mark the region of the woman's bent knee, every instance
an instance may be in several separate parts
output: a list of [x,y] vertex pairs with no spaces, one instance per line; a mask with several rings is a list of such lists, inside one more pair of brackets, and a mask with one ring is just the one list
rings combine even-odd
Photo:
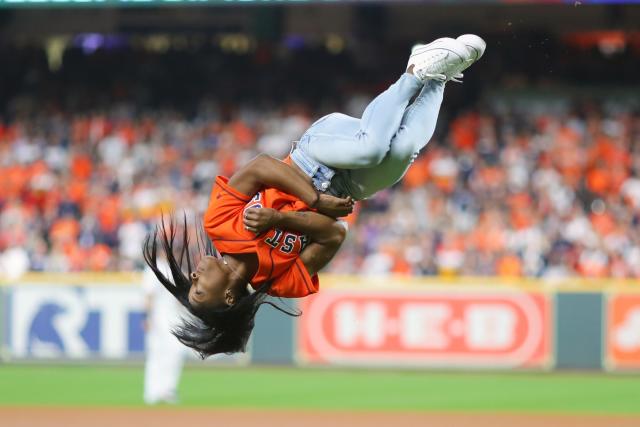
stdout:
[[361,138],[361,142],[364,148],[361,154],[361,162],[371,167],[379,165],[385,159],[390,147],[390,141],[384,141],[376,140],[375,135],[367,134],[362,134]]

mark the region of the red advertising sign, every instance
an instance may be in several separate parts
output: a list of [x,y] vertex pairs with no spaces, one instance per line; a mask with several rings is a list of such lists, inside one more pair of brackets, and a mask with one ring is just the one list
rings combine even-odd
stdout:
[[640,294],[617,294],[610,297],[608,301],[607,321],[606,336],[607,358],[609,366],[613,368],[640,368]]
[[443,290],[377,292],[369,291],[326,290],[306,299],[302,305],[303,314],[298,334],[299,351],[303,360],[312,363],[408,365],[490,367],[544,366],[550,357],[550,305],[548,297],[544,293],[517,291],[469,292],[468,290]]

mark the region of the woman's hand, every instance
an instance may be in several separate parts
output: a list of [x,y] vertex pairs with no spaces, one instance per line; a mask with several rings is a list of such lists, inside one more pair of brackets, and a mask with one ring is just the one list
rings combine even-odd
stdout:
[[243,221],[246,229],[256,234],[260,234],[265,231],[277,226],[282,216],[280,212],[271,208],[250,208],[244,211]]
[[350,196],[344,199],[326,194],[321,194],[313,207],[320,213],[335,218],[344,217],[353,212],[354,202]]

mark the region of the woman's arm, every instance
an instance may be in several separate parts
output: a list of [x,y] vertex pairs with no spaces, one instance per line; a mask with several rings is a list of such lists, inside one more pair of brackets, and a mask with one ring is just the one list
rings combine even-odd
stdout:
[[229,185],[244,194],[249,195],[256,194],[262,187],[272,187],[299,198],[310,207],[333,217],[345,216],[353,210],[353,203],[351,198],[342,199],[317,192],[310,179],[300,172],[283,162],[265,154],[261,154],[235,173],[229,180]]
[[343,241],[345,232],[345,226],[334,219],[322,214],[308,211],[283,212],[269,208],[250,208],[245,211],[244,218],[244,223],[247,230],[259,234],[267,230],[274,228],[299,232],[308,236],[311,240],[322,244],[336,240]]
[[[329,243],[321,244],[317,242],[312,242],[304,248],[299,257],[305,266],[308,272],[312,276],[317,273],[331,261],[338,251],[344,239]],[[344,231],[344,236],[346,236],[346,228]]]
[[280,212],[276,211],[280,217],[277,226],[284,229],[293,230],[307,234],[311,238],[311,243],[304,248],[300,255],[300,258],[310,275],[316,274],[330,262],[339,250],[347,235],[347,227],[345,223],[341,221],[337,221],[324,215],[313,212]]
[[274,228],[279,228],[304,233],[311,239],[311,243],[300,253],[300,258],[311,276],[315,274],[327,265],[335,255],[346,237],[347,231],[346,224],[324,215],[313,212],[282,212],[269,208],[253,208],[245,210],[244,223],[248,230],[257,233]]

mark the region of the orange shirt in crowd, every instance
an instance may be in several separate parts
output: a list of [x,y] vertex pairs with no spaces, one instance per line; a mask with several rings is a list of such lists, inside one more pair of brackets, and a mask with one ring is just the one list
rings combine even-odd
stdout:
[[307,205],[297,198],[272,188],[263,189],[253,197],[243,194],[227,184],[229,179],[218,175],[211,193],[210,203],[204,217],[204,227],[218,251],[222,253],[255,253],[258,259],[258,269],[251,281],[251,285],[256,289],[266,282],[271,282],[270,295],[290,298],[303,297],[318,291],[319,283],[317,275],[311,277],[299,256],[309,240],[306,236],[295,232],[272,229],[257,236],[244,228],[243,220],[244,210],[251,208],[271,208],[283,211],[301,211],[308,210]]
[[86,255],[88,259],[89,269],[99,271],[108,269],[111,258],[111,249],[107,245],[103,244],[96,244],[88,250]]
[[498,259],[496,265],[495,269],[497,275],[502,276],[522,276],[522,263],[519,257],[513,254],[506,254]]
[[600,236],[605,236],[613,232],[616,228],[615,218],[608,212],[600,214],[591,214],[590,219],[594,229]]
[[609,190],[612,184],[611,175],[608,169],[604,167],[597,167],[592,169],[587,173],[586,182],[587,188],[592,192],[598,194],[606,194]]
[[474,149],[478,139],[478,132],[477,130],[480,123],[479,117],[475,114],[466,114],[455,119],[450,126],[451,136],[454,147],[463,150],[472,150]]
[[74,156],[71,161],[71,165],[70,169],[73,177],[78,180],[85,180],[90,178],[92,174],[93,169],[91,160],[89,156],[84,154],[80,154]]
[[595,260],[587,258],[579,261],[577,268],[579,274],[585,277],[607,277],[609,273],[607,261]]
[[65,217],[56,220],[52,225],[49,232],[52,240],[67,242],[76,241],[80,231],[80,225],[76,219],[69,217]]
[[580,135],[574,130],[568,127],[564,127],[557,132],[551,153],[554,163],[563,177],[566,184],[575,189],[583,177],[585,165],[584,151],[581,146]]
[[100,209],[98,215],[98,219],[101,229],[106,232],[114,232],[120,224],[120,194],[116,195],[114,194],[103,198],[100,204]]
[[411,167],[407,171],[403,178],[402,182],[405,188],[411,189],[420,187],[425,185],[429,179],[429,161],[426,156],[422,156],[417,158]]

